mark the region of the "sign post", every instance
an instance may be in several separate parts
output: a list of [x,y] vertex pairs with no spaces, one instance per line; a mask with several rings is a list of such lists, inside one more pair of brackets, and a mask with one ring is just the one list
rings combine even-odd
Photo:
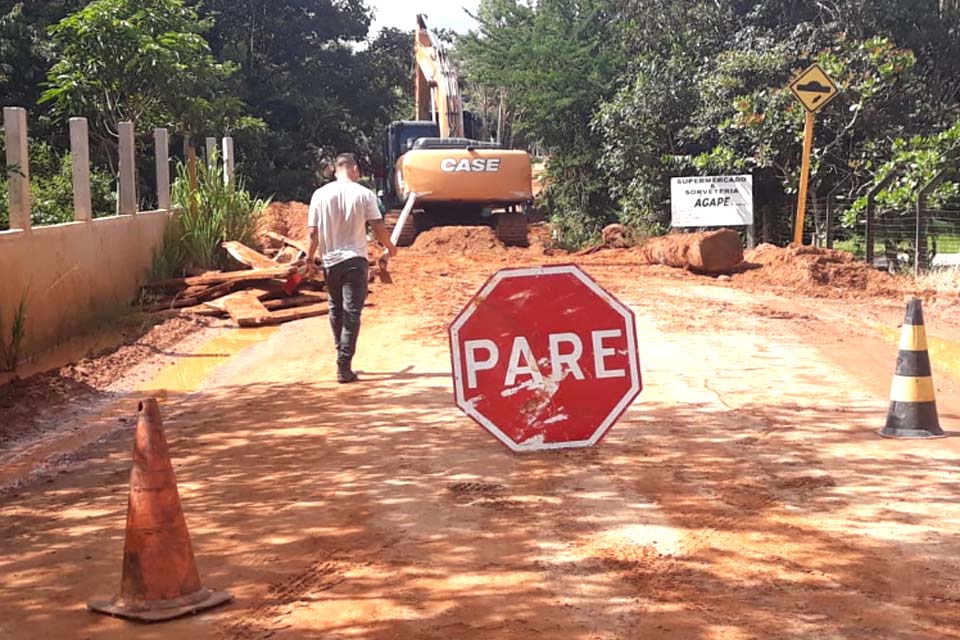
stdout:
[[836,85],[816,62],[798,75],[790,85],[790,90],[806,110],[803,151],[794,239],[795,244],[802,244],[809,182],[809,178],[815,123],[815,114],[838,95],[839,91]]
[[634,316],[630,309],[607,292],[576,265],[555,265],[501,270],[491,277],[449,327],[455,398],[458,407],[514,453],[595,446],[642,390]]

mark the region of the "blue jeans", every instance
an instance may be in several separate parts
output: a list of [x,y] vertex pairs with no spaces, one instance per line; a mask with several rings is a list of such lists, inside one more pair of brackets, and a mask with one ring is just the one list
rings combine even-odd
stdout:
[[336,347],[338,364],[349,365],[354,355],[360,328],[361,313],[368,293],[368,261],[360,256],[340,262],[325,270],[325,279],[329,302],[329,317]]

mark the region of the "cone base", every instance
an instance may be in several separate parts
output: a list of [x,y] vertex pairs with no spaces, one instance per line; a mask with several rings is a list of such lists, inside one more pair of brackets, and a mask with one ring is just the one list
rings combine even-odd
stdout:
[[942,430],[935,431],[931,431],[920,429],[884,429],[877,432],[881,437],[896,439],[936,439],[948,437]]
[[119,596],[110,600],[100,600],[88,602],[87,606],[90,611],[142,622],[160,622],[195,613],[232,601],[234,596],[224,592],[205,589],[189,597],[155,601],[144,603],[125,603]]

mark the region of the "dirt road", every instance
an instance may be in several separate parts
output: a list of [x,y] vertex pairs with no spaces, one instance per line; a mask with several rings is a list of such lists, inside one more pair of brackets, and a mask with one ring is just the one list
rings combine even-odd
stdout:
[[[897,345],[870,323],[896,324],[902,301],[850,302],[808,299],[740,289],[655,268],[625,267],[596,256],[584,268],[636,311],[645,389],[640,398],[596,450],[515,457],[454,408],[444,327],[455,311],[496,267],[539,258],[512,252],[495,261],[397,259],[393,287],[377,287],[366,315],[357,363],[363,384],[335,385],[327,325],[323,317],[287,325],[217,368],[195,392],[165,395],[163,410],[184,506],[206,586],[229,589],[238,599],[220,610],[158,626],[141,626],[87,613],[82,605],[92,596],[115,593],[119,583],[131,438],[130,424],[74,456],[66,468],[0,496],[0,638],[174,639],[523,638],[589,639],[960,638],[960,439],[920,442],[883,440],[874,434],[884,421]],[[943,428],[960,432],[960,386],[939,367],[935,373]],[[929,333],[956,331],[931,313]]]

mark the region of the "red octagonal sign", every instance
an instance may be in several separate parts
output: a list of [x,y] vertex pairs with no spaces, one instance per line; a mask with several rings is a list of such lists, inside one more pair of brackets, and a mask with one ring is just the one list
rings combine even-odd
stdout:
[[451,325],[450,335],[456,402],[463,411],[515,452],[592,446],[602,438],[642,389],[633,312],[595,282],[574,264],[502,270],[493,275]]

